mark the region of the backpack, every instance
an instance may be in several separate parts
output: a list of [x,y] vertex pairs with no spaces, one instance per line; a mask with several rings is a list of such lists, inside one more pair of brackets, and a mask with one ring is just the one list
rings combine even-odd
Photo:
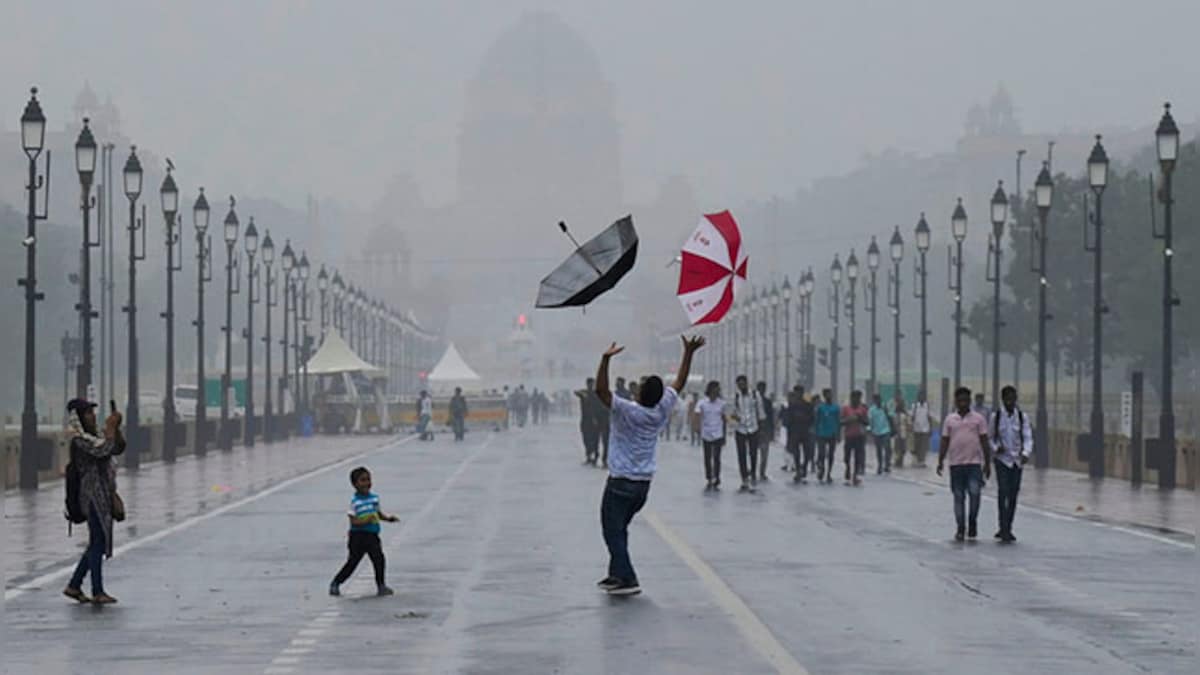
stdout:
[[65,494],[65,503],[64,516],[70,524],[80,524],[87,521],[87,515],[81,507],[79,498],[80,492],[81,473],[76,451],[71,443],[70,460],[65,468],[64,482]]

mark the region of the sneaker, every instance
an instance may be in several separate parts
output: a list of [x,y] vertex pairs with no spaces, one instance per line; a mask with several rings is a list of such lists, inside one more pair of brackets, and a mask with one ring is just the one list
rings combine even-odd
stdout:
[[635,581],[620,581],[616,584],[606,589],[606,591],[609,595],[620,596],[627,596],[639,594],[641,591],[639,584]]
[[341,596],[339,584],[335,583],[331,583],[329,587],[329,596]]
[[861,486],[862,482],[861,478],[860,478],[856,476],[853,480],[852,482],[853,486]]
[[1000,540],[1004,539],[1004,534],[1003,530],[998,530],[994,535],[994,539]]
[[956,529],[954,537],[955,541],[960,542],[964,541],[964,529],[960,527]]
[[1002,543],[1014,543],[1018,540],[1011,532],[1006,532],[1001,538]]
[[611,588],[613,588],[621,584],[620,580],[610,576],[597,582],[597,586],[602,590],[607,591]]
[[760,476],[759,480],[763,482],[770,482],[768,477],[765,473]]
[[105,593],[95,595],[92,599],[92,603],[98,605],[115,604],[119,601],[116,598]]
[[977,528],[975,524],[970,524],[968,528],[967,535],[968,539],[975,539],[977,536]]
[[77,602],[84,604],[90,603],[92,600],[80,589],[68,586],[62,591],[63,595]]
[[750,487],[748,483],[744,482],[743,482],[739,488],[739,492],[748,492],[750,491]]
[[394,590],[387,586],[383,585],[378,587],[377,591],[377,595],[381,597],[386,596],[391,596],[395,594]]

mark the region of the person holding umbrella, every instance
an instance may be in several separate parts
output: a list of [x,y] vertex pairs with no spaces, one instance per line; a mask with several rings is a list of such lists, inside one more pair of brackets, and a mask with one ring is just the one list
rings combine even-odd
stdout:
[[609,475],[601,502],[601,522],[604,539],[610,554],[608,575],[597,584],[610,595],[633,595],[641,592],[640,586],[628,554],[628,526],[635,514],[644,506],[656,468],[656,456],[659,433],[669,422],[670,416],[687,381],[694,353],[705,345],[705,339],[699,335],[690,338],[682,337],[683,352],[674,383],[667,389],[659,376],[649,376],[639,385],[636,401],[629,401],[615,397],[609,387],[609,362],[625,349],[614,342],[603,354],[598,368],[595,386],[597,395],[604,406],[611,409],[611,439]]

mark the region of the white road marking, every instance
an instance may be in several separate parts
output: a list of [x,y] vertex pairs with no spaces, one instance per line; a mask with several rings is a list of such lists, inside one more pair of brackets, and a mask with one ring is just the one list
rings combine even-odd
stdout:
[[297,638],[290,641],[292,645],[304,646],[315,645],[317,642],[317,640],[309,638]]
[[[416,438],[415,434],[396,441],[387,443],[360,454],[317,467],[297,476],[283,481],[262,491],[185,520],[166,528],[136,539],[115,548],[113,552],[114,558],[212,519],[230,511],[260,500],[268,496],[314,476],[348,464],[358,462],[376,453],[402,445]],[[73,563],[49,573],[40,576],[17,587],[5,590],[4,600],[8,602],[58,579],[69,576],[77,565]]]
[[808,671],[791,655],[770,630],[754,613],[749,607],[685,541],[662,521],[653,511],[643,511],[643,518],[657,534],[696,575],[721,607],[729,614],[734,624],[753,648],[782,675],[808,675]]
[[[1019,509],[1023,512],[1031,512],[1047,518],[1062,521],[1071,521],[1079,523],[1087,523],[1102,529],[1110,530],[1150,540],[1180,548],[1195,550],[1196,544],[1178,540],[1123,526],[1065,514],[1034,506],[1019,504]],[[893,475],[891,479],[925,487],[946,487],[933,482]],[[995,501],[995,497],[985,494],[981,497],[990,501]]]

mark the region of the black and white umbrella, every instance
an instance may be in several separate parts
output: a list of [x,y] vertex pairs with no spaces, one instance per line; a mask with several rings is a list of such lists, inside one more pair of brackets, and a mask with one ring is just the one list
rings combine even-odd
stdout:
[[625,216],[614,223],[594,238],[581,245],[570,234],[565,223],[560,222],[559,227],[576,245],[576,250],[561,264],[541,281],[535,307],[542,308],[585,306],[601,294],[613,288],[635,263],[638,245],[638,239],[631,216]]

